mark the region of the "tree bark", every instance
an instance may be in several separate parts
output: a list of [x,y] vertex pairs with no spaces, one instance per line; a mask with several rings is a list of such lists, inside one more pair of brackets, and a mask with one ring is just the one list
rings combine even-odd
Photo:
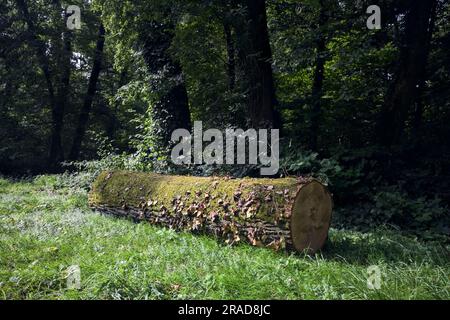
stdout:
[[62,133],[64,122],[64,115],[68,100],[68,96],[70,91],[71,63],[72,50],[71,39],[71,34],[68,30],[62,33],[63,38],[63,42],[59,64],[62,73],[58,87],[56,101],[57,99],[57,108],[52,110],[52,124],[51,141],[49,161],[50,167],[54,169],[58,167],[61,162],[64,161],[64,150],[62,140]]
[[153,88],[159,97],[152,107],[152,119],[155,126],[154,131],[154,135],[157,141],[158,147],[163,154],[167,154],[167,149],[171,144],[171,136],[173,131],[177,129],[184,129],[191,130],[191,123],[187,91],[184,82],[182,69],[179,63],[172,58],[169,51],[173,38],[174,26],[169,23],[150,22],[148,25],[149,32],[143,37],[144,58],[149,70],[153,74],[157,74],[161,80],[153,85]]
[[138,221],[144,221],[182,231],[188,231],[213,235],[229,244],[248,242],[252,245],[280,250],[285,248],[314,253],[321,249],[327,239],[331,219],[332,199],[326,188],[316,180],[300,178],[272,179],[235,179],[188,177],[126,172],[104,172],[94,182],[89,198],[89,203],[92,208],[105,213],[132,218]]
[[409,3],[409,10],[406,16],[406,21],[404,33],[404,40],[400,52],[399,63],[395,78],[388,92],[379,120],[377,134],[379,140],[382,145],[389,146],[399,142],[403,134],[407,117],[409,112],[413,106],[420,80],[425,72],[427,63],[429,40],[428,32],[430,27],[430,21],[435,4],[435,0],[429,0],[427,1],[413,1]]
[[92,108],[93,101],[97,90],[97,85],[99,77],[101,72],[104,46],[105,40],[105,31],[104,27],[101,22],[100,25],[98,35],[98,39],[96,44],[96,48],[94,56],[94,60],[89,80],[88,88],[80,114],[70,154],[69,159],[73,161],[78,160],[80,153],[82,142],[84,138],[90,113]]
[[[423,99],[423,95],[425,87],[427,73],[425,67],[422,73],[421,73],[415,99],[415,106],[414,117],[412,125],[413,135],[414,141],[416,144],[420,142],[423,121],[424,103]],[[428,36],[426,50],[426,60],[428,60],[431,48],[431,44],[433,37],[433,33],[435,28],[435,24],[437,11],[437,2],[434,2],[432,9],[431,14],[427,35]]]
[[232,31],[230,23],[226,22],[224,22],[224,30],[226,42],[227,50],[228,61],[227,64],[228,86],[230,91],[233,91],[235,89],[236,79],[236,74],[235,51],[235,44],[233,38]]
[[325,67],[327,50],[326,49],[326,36],[323,29],[326,25],[328,20],[328,16],[326,10],[325,5],[323,0],[320,0],[320,10],[318,24],[318,29],[316,43],[316,58],[314,76],[312,91],[312,103],[311,126],[310,148],[314,151],[317,151],[320,122],[322,117],[322,108],[321,101],[323,93],[323,88]]
[[257,128],[281,128],[280,118],[276,111],[277,102],[275,92],[275,88],[272,67],[272,54],[267,23],[266,5],[265,0],[244,0],[243,2],[246,13],[245,20],[247,21],[235,23],[235,28],[239,43],[238,48],[238,53],[246,78],[248,89],[248,108],[249,116],[252,127]]

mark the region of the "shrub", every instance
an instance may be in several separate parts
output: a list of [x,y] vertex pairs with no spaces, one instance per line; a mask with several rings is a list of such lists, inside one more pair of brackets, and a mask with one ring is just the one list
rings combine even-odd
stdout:
[[363,173],[363,166],[359,165],[352,167],[346,168],[339,163],[337,159],[320,159],[319,154],[309,151],[298,151],[300,148],[289,148],[283,152],[281,163],[282,171],[287,175],[310,175],[321,180],[324,184],[328,185],[330,189],[339,203],[345,202],[348,197],[354,199],[367,193],[367,187],[362,183]]
[[422,197],[416,199],[409,197],[407,193],[396,186],[390,187],[375,194],[374,199],[374,207],[370,213],[375,216],[378,222],[383,222],[399,226],[408,226],[408,228],[419,230],[433,230],[442,233],[449,233],[448,225],[449,221],[448,212],[449,208],[444,205],[441,200],[437,198],[433,199],[429,199]]

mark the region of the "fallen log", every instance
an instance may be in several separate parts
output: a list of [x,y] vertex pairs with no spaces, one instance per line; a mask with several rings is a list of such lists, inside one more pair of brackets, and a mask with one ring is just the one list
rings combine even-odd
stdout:
[[326,187],[316,180],[308,178],[260,179],[235,179],[214,177],[170,176],[147,173],[117,171],[103,173],[94,181],[89,197],[90,208],[101,212],[121,217],[130,217],[137,221],[145,221],[177,230],[214,235],[229,244],[234,244],[244,241],[258,247],[268,247],[276,250],[287,249],[314,253],[321,249],[327,240],[332,210],[332,198]]

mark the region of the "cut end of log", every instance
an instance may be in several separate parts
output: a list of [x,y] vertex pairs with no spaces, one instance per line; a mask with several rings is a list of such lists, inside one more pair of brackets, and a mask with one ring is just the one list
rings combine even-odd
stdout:
[[298,193],[294,203],[291,221],[291,234],[293,244],[296,250],[301,252],[306,250],[312,253],[316,252],[322,248],[327,240],[331,222],[332,208],[333,205],[331,196],[327,189],[320,183],[316,181],[312,181],[301,188]]

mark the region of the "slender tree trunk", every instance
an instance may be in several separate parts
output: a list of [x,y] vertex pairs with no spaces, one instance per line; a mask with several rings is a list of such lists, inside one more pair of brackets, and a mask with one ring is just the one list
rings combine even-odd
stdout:
[[60,19],[58,26],[62,31],[61,34],[61,38],[55,39],[54,43],[55,52],[55,56],[57,56],[57,70],[61,72],[57,84],[55,85],[56,93],[55,97],[56,101],[56,108],[52,108],[52,115],[51,138],[48,165],[51,170],[57,170],[61,162],[64,161],[64,151],[62,139],[62,135],[64,120],[64,115],[70,90],[71,65],[72,47],[72,34],[66,27],[67,17],[65,13],[62,20],[61,16],[63,9],[59,0],[53,0],[52,2],[56,13],[55,17],[57,22]]
[[5,62],[4,67],[6,72],[5,72],[8,77],[3,78],[1,82],[3,84],[4,83],[5,88],[0,97],[1,97],[0,102],[0,112],[6,112],[7,107],[12,104],[11,103],[12,97],[13,97],[17,87],[17,83],[13,81],[12,80],[10,76],[10,75],[14,74],[13,69],[10,65],[9,61],[5,59],[4,62]]
[[428,31],[430,27],[430,21],[435,4],[435,0],[429,0],[425,1],[412,1],[409,5],[409,11],[406,16],[406,22],[404,34],[404,44],[400,51],[400,55],[398,68],[394,81],[389,89],[379,120],[377,134],[379,140],[382,145],[390,146],[398,142],[403,134],[408,113],[413,105],[417,95],[417,91],[421,79],[425,73],[428,55],[428,50],[429,40]]
[[324,1],[320,1],[321,6],[320,10],[316,43],[316,59],[312,92],[312,102],[311,127],[310,148],[313,150],[317,150],[318,146],[318,140],[320,123],[322,116],[322,108],[321,101],[323,93],[324,74],[326,59],[326,37],[323,29],[326,25],[328,18],[324,4]]
[[[421,73],[415,99],[415,107],[413,123],[412,125],[413,135],[415,143],[418,143],[421,137],[422,126],[423,122],[423,116],[424,108],[423,93],[425,88],[426,78],[426,69],[424,68],[422,73]],[[426,50],[426,60],[428,60],[429,55],[431,48],[431,42],[433,38],[433,34],[434,30],[437,11],[437,2],[434,2],[431,13],[430,23],[428,29],[428,36]]]
[[246,21],[243,23],[236,23],[236,29],[239,45],[238,51],[248,85],[248,92],[249,96],[248,105],[248,109],[251,125],[255,128],[280,128],[281,124],[275,109],[277,103],[275,93],[275,88],[272,67],[272,54],[267,23],[266,6],[265,0],[245,0],[244,5],[246,12]]
[[231,26],[228,22],[224,22],[224,30],[226,41],[228,61],[227,66],[228,81],[229,85],[228,86],[230,91],[233,91],[235,88],[236,81],[235,50],[235,46],[233,38]]
[[90,113],[92,108],[93,101],[97,90],[98,81],[102,67],[103,54],[105,39],[105,30],[103,24],[100,23],[96,48],[94,56],[94,60],[89,80],[88,88],[80,114],[69,158],[73,161],[78,160],[80,153],[82,142],[84,138]]
[[70,91],[71,63],[72,50],[71,46],[71,34],[68,30],[62,33],[63,42],[59,64],[62,72],[58,87],[56,99],[58,107],[52,110],[52,123],[51,144],[50,149],[49,164],[51,168],[57,168],[62,161],[64,161],[64,150],[62,140],[62,133],[64,121],[64,115],[68,100],[68,96]]

